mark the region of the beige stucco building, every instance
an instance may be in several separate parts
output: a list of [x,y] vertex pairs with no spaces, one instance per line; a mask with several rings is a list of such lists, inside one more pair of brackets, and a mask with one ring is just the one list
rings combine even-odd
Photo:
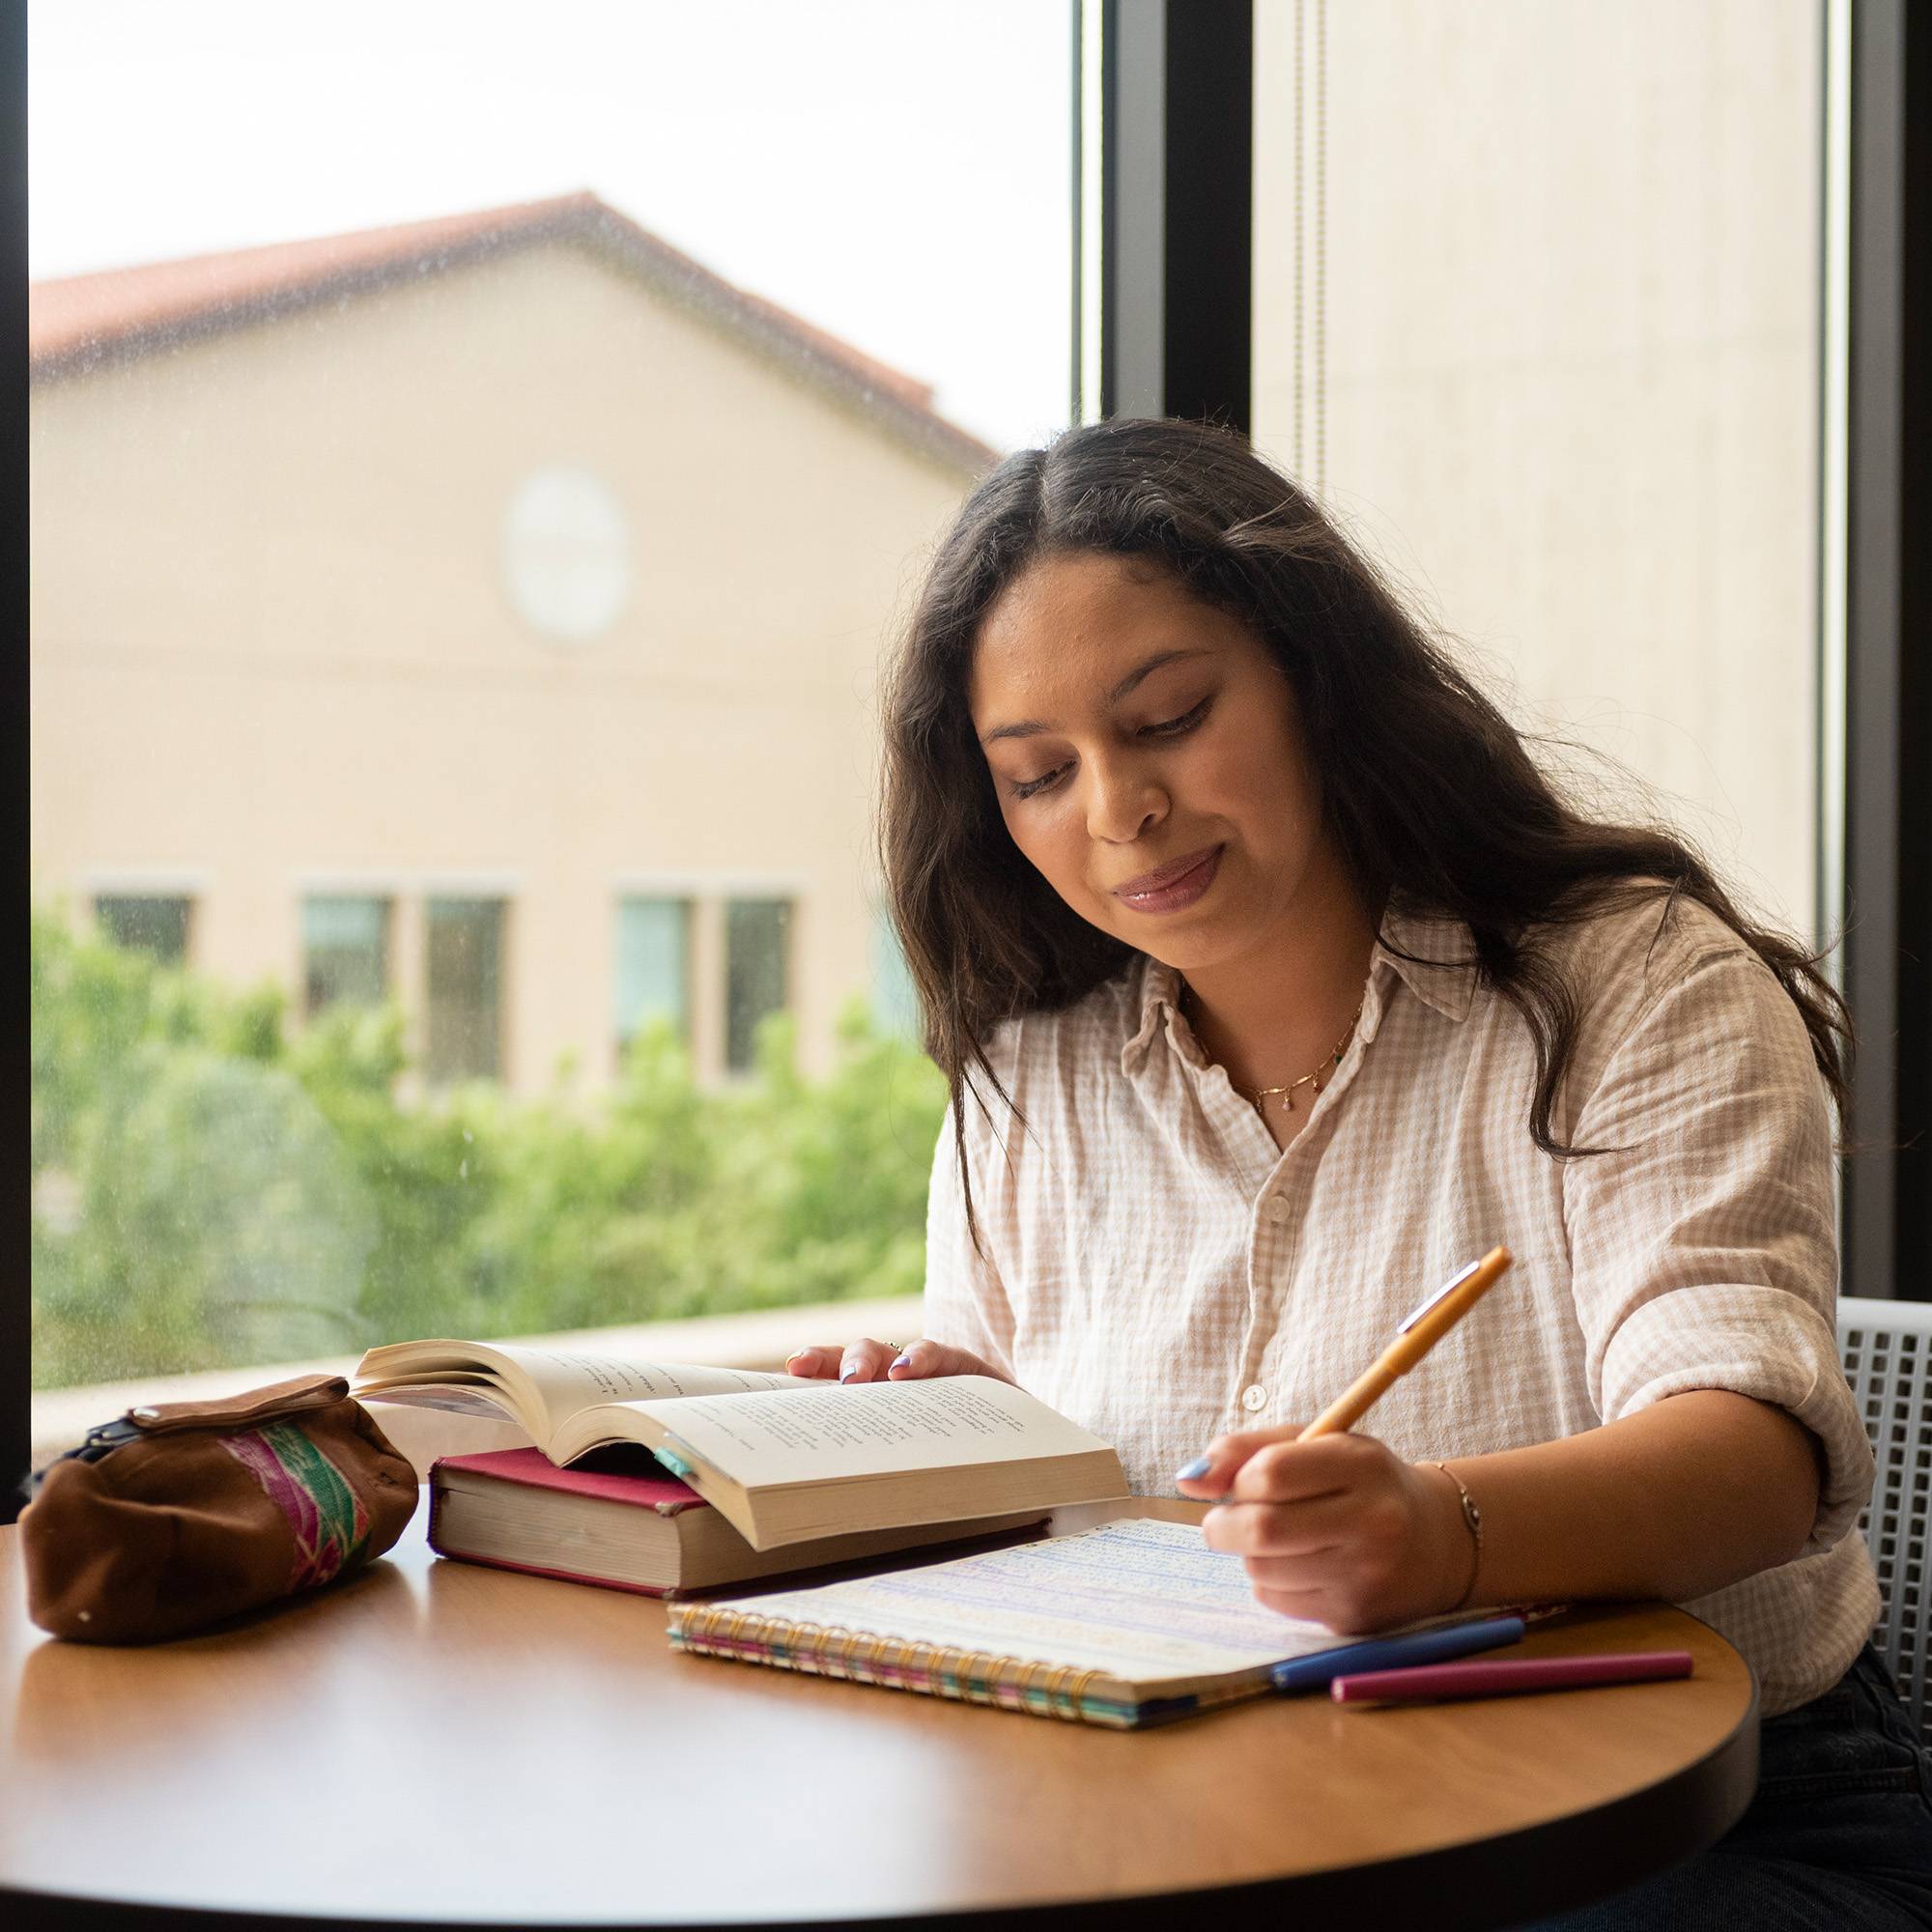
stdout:
[[711,1075],[746,1060],[752,1020],[775,1003],[795,1009],[809,1063],[823,1064],[840,1007],[877,988],[882,968],[870,857],[874,675],[924,554],[993,452],[933,413],[927,389],[720,280],[587,195],[394,229],[40,285],[33,293],[33,853],[36,888],[230,982],[279,980],[298,1009],[384,992],[408,1010],[432,1079],[491,1073],[527,1092],[572,1060],[591,1085],[611,1077],[621,1038],[651,1009],[669,1012]]

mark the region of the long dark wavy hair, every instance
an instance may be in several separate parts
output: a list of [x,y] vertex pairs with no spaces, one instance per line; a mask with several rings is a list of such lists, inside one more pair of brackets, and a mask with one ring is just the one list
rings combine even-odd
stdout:
[[1557,1142],[1551,1109],[1577,1041],[1577,993],[1537,941],[1537,932],[1648,896],[1695,899],[1732,928],[1769,967],[1802,1014],[1818,1066],[1843,1118],[1853,1037],[1848,1010],[1808,952],[1787,936],[1752,923],[1692,847],[1662,826],[1596,822],[1565,799],[1505,719],[1313,503],[1233,434],[1186,421],[1119,419],[1068,431],[1046,447],[1012,453],[976,489],[937,553],[886,688],[880,844],[892,912],[923,1012],[925,1048],[948,1078],[962,1175],[967,1076],[1009,1100],[984,1052],[989,1034],[1008,1018],[1068,1007],[1138,955],[1069,909],[1010,840],[969,713],[971,657],[984,617],[1008,586],[1042,557],[1105,554],[1162,568],[1196,597],[1243,620],[1290,679],[1334,837],[1364,905],[1456,918],[1468,925],[1479,979],[1519,1009],[1534,1039],[1538,1076],[1528,1125],[1536,1145],[1556,1158],[1605,1151]]

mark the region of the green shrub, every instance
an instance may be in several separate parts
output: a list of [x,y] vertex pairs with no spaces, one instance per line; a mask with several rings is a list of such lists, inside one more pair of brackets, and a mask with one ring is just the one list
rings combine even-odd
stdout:
[[835,1071],[818,1082],[798,1075],[789,1020],[765,1023],[754,1079],[718,1093],[701,1090],[679,1042],[662,1027],[638,1038],[611,1091],[587,1104],[567,1090],[526,1101],[481,1083],[408,1107],[394,1097],[408,1065],[402,1016],[393,1009],[333,1009],[291,1038],[273,987],[236,993],[71,930],[58,914],[41,909],[32,924],[34,1382],[41,1387],[352,1351],[386,1340],[542,1332],[838,1298],[918,1293],[923,1279],[924,1183],[945,1099],[941,1076],[912,1046],[875,1032],[856,1004],[841,1024]]

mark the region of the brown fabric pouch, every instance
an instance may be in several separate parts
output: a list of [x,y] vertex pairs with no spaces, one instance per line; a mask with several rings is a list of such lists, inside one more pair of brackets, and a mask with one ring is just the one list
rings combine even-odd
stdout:
[[273,1385],[222,1401],[135,1407],[46,1470],[20,1520],[30,1616],[58,1636],[95,1642],[132,1643],[169,1637],[307,1590],[357,1570],[394,1545],[417,1506],[416,1475],[337,1377],[313,1376]]

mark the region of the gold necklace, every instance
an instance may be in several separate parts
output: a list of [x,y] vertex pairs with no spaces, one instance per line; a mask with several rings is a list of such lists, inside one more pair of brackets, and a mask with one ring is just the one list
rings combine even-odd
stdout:
[[[1286,1085],[1251,1090],[1230,1083],[1234,1090],[1264,1118],[1264,1103],[1268,1098],[1284,1097],[1290,1112],[1293,1111],[1293,1094],[1304,1086],[1311,1088],[1314,1095],[1320,1095],[1325,1078],[1341,1061],[1361,1016],[1363,1006],[1359,1005],[1330,1054],[1316,1069]],[[1191,985],[1182,980],[1180,1004],[1198,1037],[1198,1004]]]

